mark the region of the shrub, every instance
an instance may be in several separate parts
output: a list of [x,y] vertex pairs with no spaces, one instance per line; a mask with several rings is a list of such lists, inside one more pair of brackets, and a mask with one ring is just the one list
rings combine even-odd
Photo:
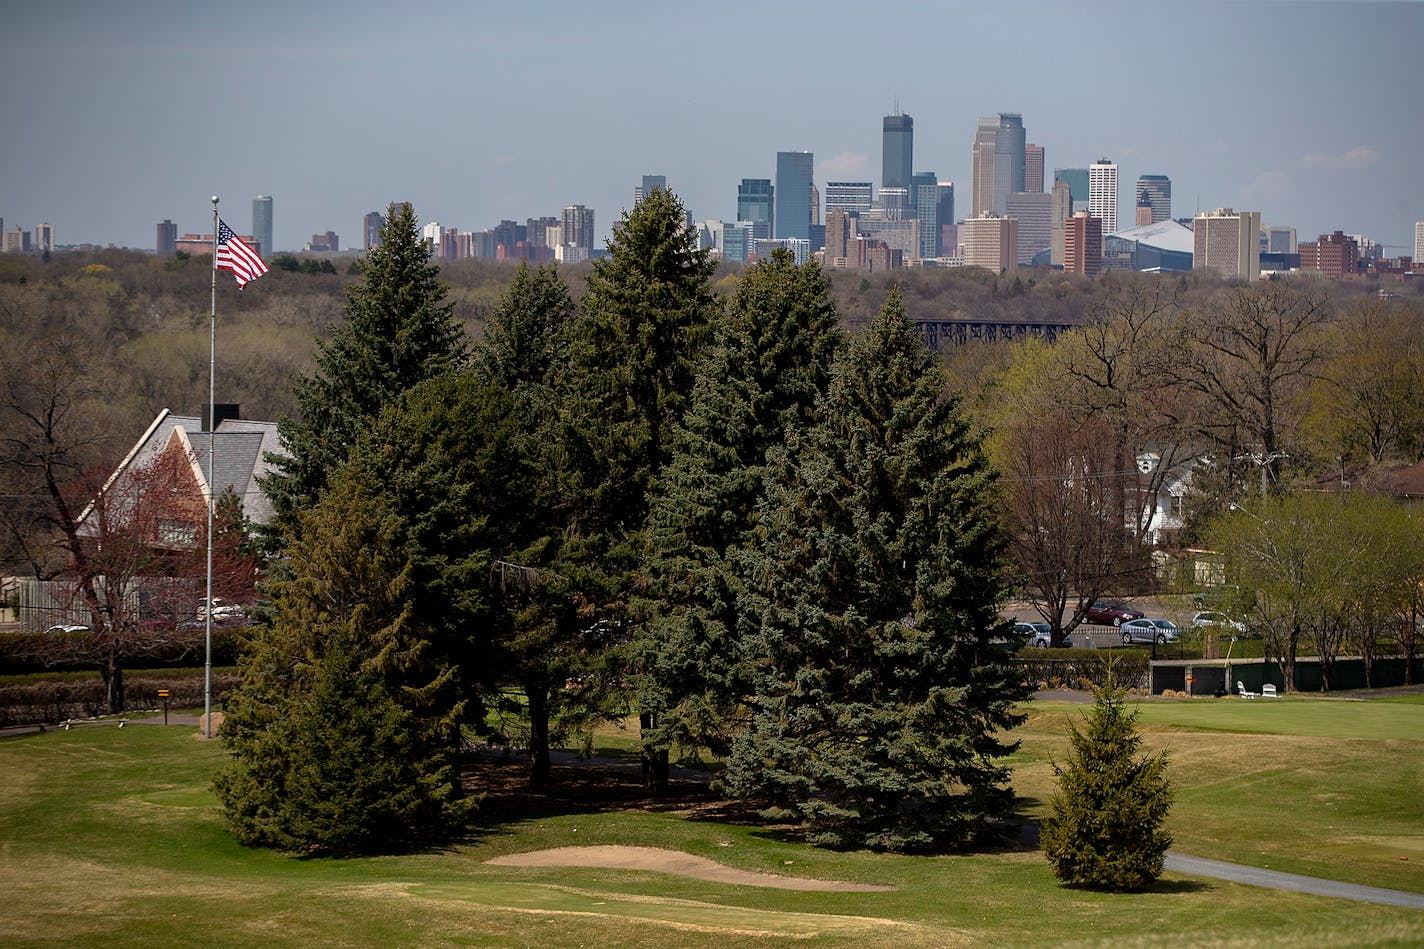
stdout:
[[1126,710],[1125,691],[1110,684],[1094,687],[1095,701],[1084,732],[1072,725],[1069,736],[1072,747],[1067,768],[1054,765],[1059,787],[1050,802],[1051,812],[1042,825],[1042,845],[1055,876],[1068,883],[1105,891],[1135,891],[1147,888],[1160,876],[1172,837],[1162,829],[1172,798],[1164,754],[1138,756],[1141,739],[1135,728],[1137,712]]

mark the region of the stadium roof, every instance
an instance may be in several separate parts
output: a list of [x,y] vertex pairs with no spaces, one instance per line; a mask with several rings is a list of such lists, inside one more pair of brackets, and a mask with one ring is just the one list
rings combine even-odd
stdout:
[[1192,229],[1171,220],[1120,230],[1109,236],[1133,241],[1163,250],[1181,252],[1192,254],[1194,250],[1194,233]]

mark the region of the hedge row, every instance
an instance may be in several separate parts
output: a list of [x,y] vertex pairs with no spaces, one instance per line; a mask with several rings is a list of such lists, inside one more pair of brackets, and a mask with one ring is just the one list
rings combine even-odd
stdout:
[[[30,633],[0,633],[0,676],[55,671],[89,671],[99,669],[97,658],[104,654],[103,646],[93,632],[50,633],[40,632]],[[138,662],[147,667],[188,667],[204,661],[204,632],[200,631],[185,642],[177,640],[156,641],[132,652],[127,665]],[[244,640],[245,628],[215,626],[212,633],[213,665],[218,666],[235,665]]]
[[[1028,649],[1013,661],[1031,685],[1041,688],[1085,689],[1090,685],[1106,685],[1109,667],[1100,650],[1048,650]],[[1113,656],[1111,668],[1114,684],[1122,688],[1146,688],[1149,683],[1149,658],[1146,654],[1124,651]]]
[[[96,674],[93,679],[81,681],[67,680],[42,680],[0,687],[0,727],[40,724],[53,724],[73,719],[93,718],[108,713],[105,683]],[[125,696],[127,709],[131,711],[161,709],[164,705],[158,695],[159,689],[169,689],[169,708],[200,708],[204,703],[204,676],[186,669],[171,676],[145,675],[125,678]],[[238,686],[240,677],[232,672],[215,673],[211,684],[215,700]]]

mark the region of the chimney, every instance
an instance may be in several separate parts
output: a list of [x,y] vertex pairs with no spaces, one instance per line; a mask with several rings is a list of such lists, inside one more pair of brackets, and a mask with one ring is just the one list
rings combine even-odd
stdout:
[[[217,425],[228,419],[236,420],[241,418],[240,409],[240,404],[234,403],[216,403],[212,407],[215,412]],[[206,433],[210,430],[208,416],[209,406],[204,404],[202,412],[203,426],[202,431]]]

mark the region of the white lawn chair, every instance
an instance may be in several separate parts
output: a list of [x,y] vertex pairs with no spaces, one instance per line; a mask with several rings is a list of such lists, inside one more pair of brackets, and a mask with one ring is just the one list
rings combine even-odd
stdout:
[[1238,693],[1241,698],[1246,699],[1254,699],[1258,698],[1258,693],[1247,690],[1242,681],[1238,680],[1237,683]]
[[1261,694],[1263,697],[1274,698],[1279,697],[1276,687],[1272,683],[1267,683],[1262,686]]

